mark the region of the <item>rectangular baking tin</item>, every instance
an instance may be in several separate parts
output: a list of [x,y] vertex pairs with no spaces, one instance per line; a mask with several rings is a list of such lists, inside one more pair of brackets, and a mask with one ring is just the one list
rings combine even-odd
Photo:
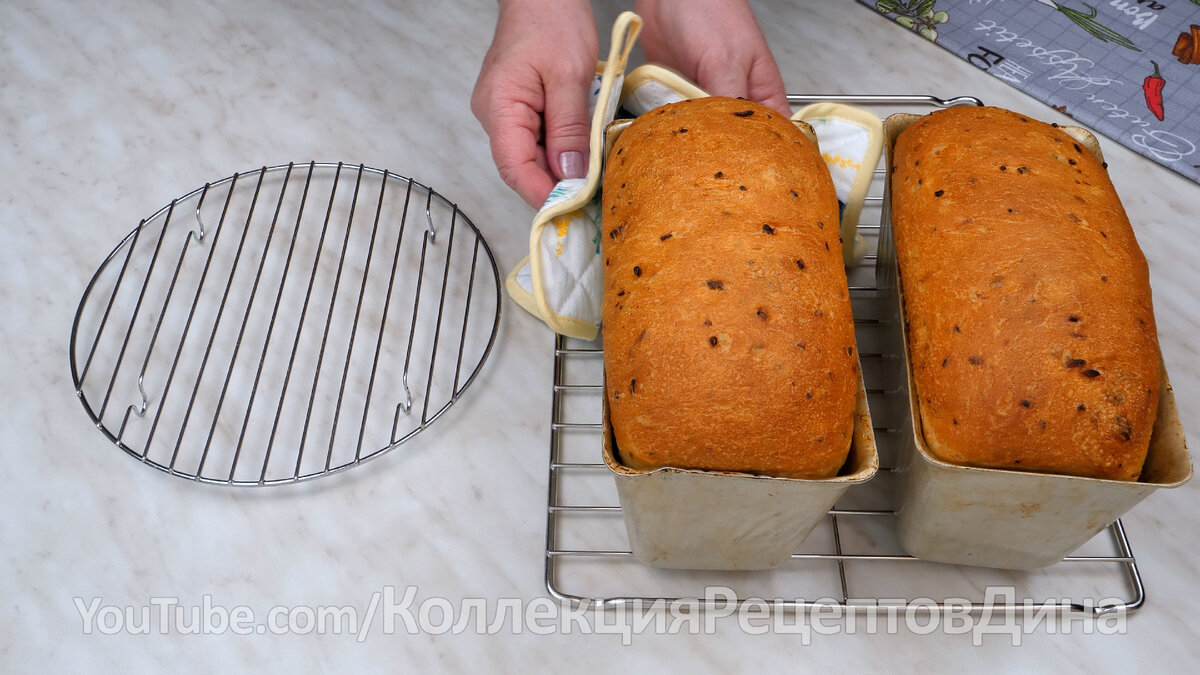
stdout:
[[[858,392],[850,451],[845,465],[836,477],[820,480],[782,478],[743,473],[667,468],[644,471],[633,470],[620,463],[609,420],[606,389],[604,393],[603,456],[606,465],[614,478],[633,555],[644,564],[664,568],[720,570],[755,570],[772,568],[786,561],[849,486],[865,482],[877,473],[879,462],[860,363]],[[609,154],[617,137],[632,120],[618,120],[606,129],[605,156]],[[807,123],[795,123],[814,143],[816,138]]]
[[869,480],[878,470],[879,461],[860,367],[858,394],[850,450],[841,472],[833,478],[817,480],[772,477],[745,473],[666,468],[640,472],[620,464],[608,413],[607,390],[604,394],[603,457],[616,485],[632,553],[639,561],[655,567],[714,570],[755,570],[773,568],[786,560],[849,487]]
[[[910,411],[903,418],[898,519],[898,535],[901,546],[912,555],[928,561],[1013,569],[1034,569],[1052,565],[1071,553],[1154,491],[1181,486],[1192,474],[1185,436],[1164,367],[1158,413],[1141,479],[1135,482],[954,465],[935,458],[924,444],[917,398],[903,325],[903,297],[891,225],[890,184],[893,148],[897,135],[920,115],[893,115],[884,122],[887,174],[877,273],[878,286],[890,317],[887,333],[903,360],[903,372],[895,373],[901,399],[907,399]],[[1061,127],[1100,157],[1099,145],[1090,133],[1077,127]]]

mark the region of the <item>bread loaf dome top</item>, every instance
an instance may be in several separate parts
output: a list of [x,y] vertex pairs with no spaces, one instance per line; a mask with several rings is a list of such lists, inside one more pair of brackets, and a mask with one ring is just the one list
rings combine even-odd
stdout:
[[838,236],[838,207],[832,181],[816,147],[793,123],[769,108],[742,100],[713,97],[668,105],[646,113],[625,129],[608,156],[602,204],[605,283],[603,329],[608,406],[621,461],[632,468],[674,467],[738,471],[815,479],[834,475],[847,459],[858,383],[851,309]]
[[1102,162],[1064,130],[1000,108],[961,107],[939,111],[913,123],[896,138],[891,181],[892,217],[906,309],[908,345],[925,443],[936,456],[953,463],[1131,480],[1139,476],[1155,421],[1160,385],[1160,363],[1146,261]]

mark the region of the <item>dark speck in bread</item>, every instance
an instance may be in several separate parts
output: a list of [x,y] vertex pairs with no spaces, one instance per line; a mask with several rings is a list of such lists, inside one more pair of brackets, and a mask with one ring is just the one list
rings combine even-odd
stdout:
[[1126,417],[1121,415],[1115,417],[1115,421],[1119,435],[1126,441],[1131,440],[1132,426],[1130,420]]

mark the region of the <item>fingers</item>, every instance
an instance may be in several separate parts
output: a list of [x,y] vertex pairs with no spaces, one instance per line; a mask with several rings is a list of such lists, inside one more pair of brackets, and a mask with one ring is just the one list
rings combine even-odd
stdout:
[[[490,138],[492,155],[501,178],[534,208],[540,208],[557,181],[564,178],[582,178],[587,174],[590,121],[587,107],[589,78],[564,77],[560,83],[546,83],[544,93],[540,81],[535,86],[521,87],[510,83],[497,85],[498,92],[491,95],[481,95],[473,99],[472,106]],[[541,142],[544,121],[544,147]]]
[[540,125],[539,115],[531,108],[517,104],[496,121],[491,132],[491,151],[501,179],[515,191],[529,204],[536,209],[541,208],[557,180],[547,168],[544,149],[538,144]]
[[471,99],[471,109],[490,139],[491,152],[501,178],[528,203],[536,208],[540,207],[554,184],[554,179],[547,169],[544,150],[539,144],[541,121],[539,111],[542,106],[540,82],[536,74],[528,73],[523,75],[521,70],[496,66],[493,54],[489,53]]
[[546,89],[545,124],[545,151],[550,168],[559,179],[584,178],[587,172],[590,134],[590,121],[588,113],[588,100],[592,77],[590,73],[570,73],[547,83]]
[[746,71],[726,61],[716,62],[716,67],[701,70],[697,72],[697,84],[711,95],[735,98],[750,98]]
[[470,105],[489,137],[493,157],[501,178],[534,208],[540,208],[560,177],[582,176],[586,173],[589,122],[587,107],[589,87],[597,59],[597,41],[595,25],[588,0],[501,0],[495,35],[483,63]]
[[[532,206],[540,209],[557,180],[565,178],[583,178],[587,173],[590,124],[588,113],[588,98],[591,75],[576,67],[573,72],[544,77],[529,73],[526,77],[501,78],[481,88],[472,99],[472,108],[491,140],[492,154],[501,178]],[[544,121],[544,147],[540,142]]]
[[677,70],[712,94],[755,100],[790,116],[784,85],[775,60],[749,5],[743,0],[638,0],[637,9],[647,21],[640,40],[647,58]]
[[787,116],[792,114],[788,103],[782,78],[774,62],[768,52],[765,57],[759,56],[751,63],[745,66],[725,60],[715,61],[716,66],[697,72],[697,84],[712,95],[746,98],[763,104]]
[[777,64],[768,50],[764,55],[755,60],[750,69],[748,76],[748,98],[752,99],[780,112],[786,116],[790,117],[792,113],[791,107],[787,99],[785,86]]

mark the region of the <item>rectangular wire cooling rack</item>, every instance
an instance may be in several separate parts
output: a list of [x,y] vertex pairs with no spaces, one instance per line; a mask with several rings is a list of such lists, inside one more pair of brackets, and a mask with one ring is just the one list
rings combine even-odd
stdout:
[[[1119,519],[1062,562],[1033,572],[948,565],[917,560],[900,549],[895,532],[897,478],[895,470],[904,400],[887,386],[886,363],[900,357],[886,338],[875,278],[876,254],[881,228],[888,226],[883,216],[884,171],[881,165],[876,171],[858,229],[870,245],[864,264],[848,272],[857,339],[881,462],[879,474],[863,485],[851,487],[787,562],[774,570],[749,572],[664,570],[643,565],[631,555],[613,479],[601,460],[603,353],[602,344],[556,336],[550,440],[545,570],[547,592],[561,601],[606,606],[628,603],[678,602],[704,606],[710,588],[732,591],[738,603],[763,600],[776,609],[807,610],[821,605],[886,610],[918,604],[936,610],[1002,611],[1033,607],[1098,614],[1138,609],[1145,601],[1142,579],[1124,527]],[[790,96],[793,105],[823,100],[866,106],[882,116],[980,102],[969,96],[946,100],[926,96]]]

